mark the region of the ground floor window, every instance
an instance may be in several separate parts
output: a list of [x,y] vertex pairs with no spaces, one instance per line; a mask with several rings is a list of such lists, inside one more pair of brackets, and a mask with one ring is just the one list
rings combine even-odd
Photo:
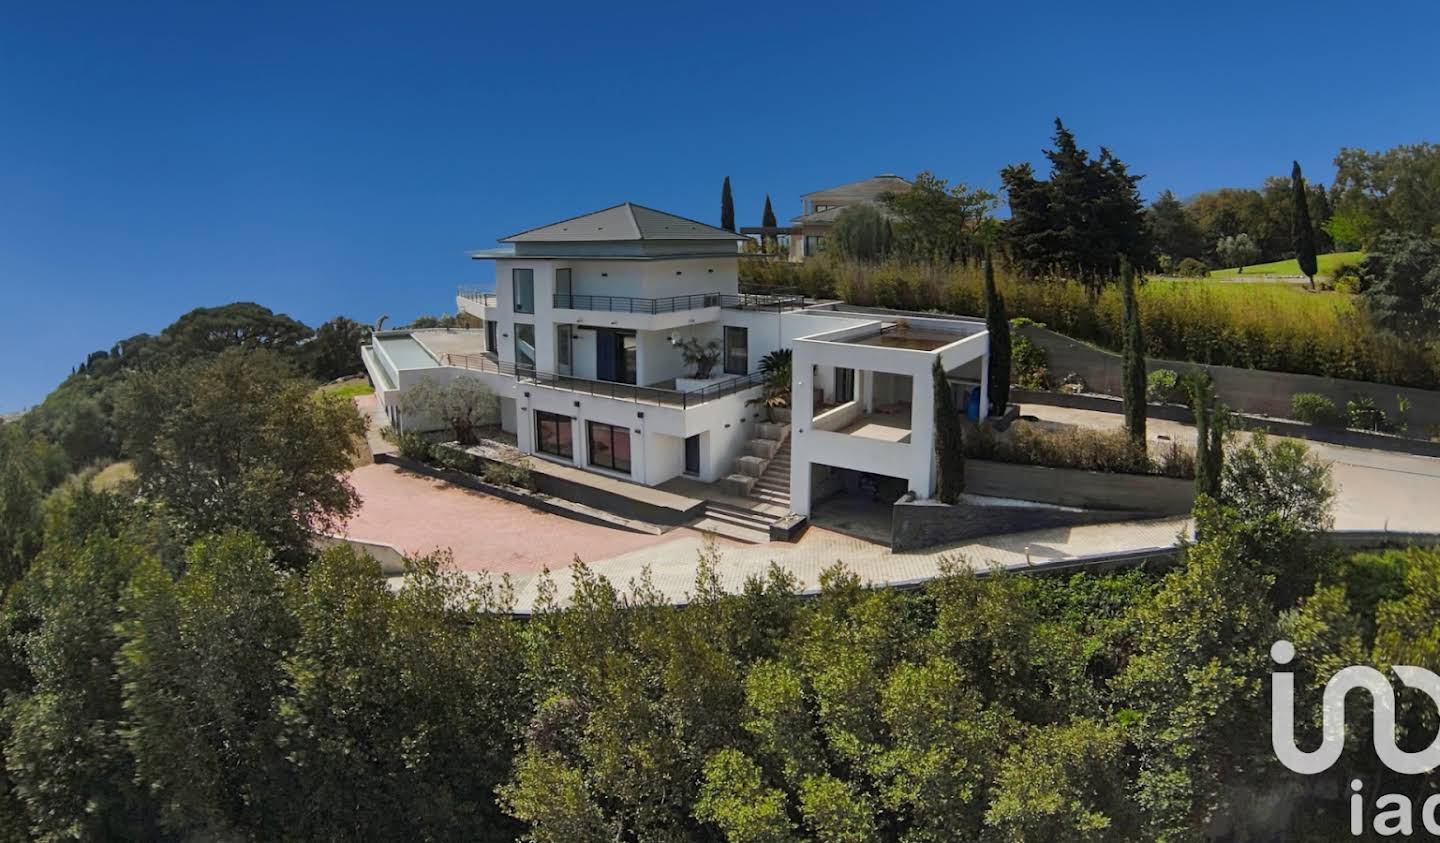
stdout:
[[629,429],[617,426],[592,421],[588,423],[589,463],[594,466],[610,469],[628,474],[631,470],[631,442]]
[[572,437],[572,418],[561,415],[537,411],[535,415],[537,435],[537,449],[542,453],[573,459],[574,454]]

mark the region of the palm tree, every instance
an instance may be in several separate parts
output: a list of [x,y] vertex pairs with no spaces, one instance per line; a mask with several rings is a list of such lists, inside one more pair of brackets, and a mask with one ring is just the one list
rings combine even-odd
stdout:
[[786,348],[770,352],[761,359],[759,369],[764,378],[761,396],[750,400],[747,404],[765,406],[767,421],[773,421],[773,409],[790,406],[793,366],[793,355],[791,349]]

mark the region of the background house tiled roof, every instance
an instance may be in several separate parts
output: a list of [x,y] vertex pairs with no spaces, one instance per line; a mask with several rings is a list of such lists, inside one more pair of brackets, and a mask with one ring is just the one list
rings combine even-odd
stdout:
[[806,194],[801,197],[821,205],[830,201],[845,202],[875,201],[885,193],[901,192],[909,189],[912,185],[908,180],[893,174],[884,174],[863,180]]
[[736,241],[747,239],[735,233],[690,219],[626,202],[619,205],[518,233],[499,241],[507,243],[572,242],[602,242],[648,240],[697,240]]

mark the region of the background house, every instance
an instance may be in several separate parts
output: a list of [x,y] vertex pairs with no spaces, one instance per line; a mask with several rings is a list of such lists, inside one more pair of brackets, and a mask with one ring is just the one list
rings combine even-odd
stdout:
[[773,228],[759,227],[743,227],[740,233],[755,236],[788,238],[789,260],[798,262],[826,251],[831,230],[843,209],[854,204],[878,204],[884,195],[910,190],[911,184],[908,180],[893,174],[884,174],[870,178],[806,194],[801,197],[802,213],[792,219],[791,225]]

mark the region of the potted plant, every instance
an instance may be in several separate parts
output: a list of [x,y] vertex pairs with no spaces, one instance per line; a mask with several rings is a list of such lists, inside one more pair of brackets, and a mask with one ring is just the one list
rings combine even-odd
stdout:
[[721,356],[721,346],[718,340],[703,341],[697,338],[692,337],[682,340],[671,339],[672,343],[680,352],[683,361],[690,371],[689,377],[676,378],[676,388],[683,392],[701,389],[714,383],[720,379],[714,377],[713,372]]

